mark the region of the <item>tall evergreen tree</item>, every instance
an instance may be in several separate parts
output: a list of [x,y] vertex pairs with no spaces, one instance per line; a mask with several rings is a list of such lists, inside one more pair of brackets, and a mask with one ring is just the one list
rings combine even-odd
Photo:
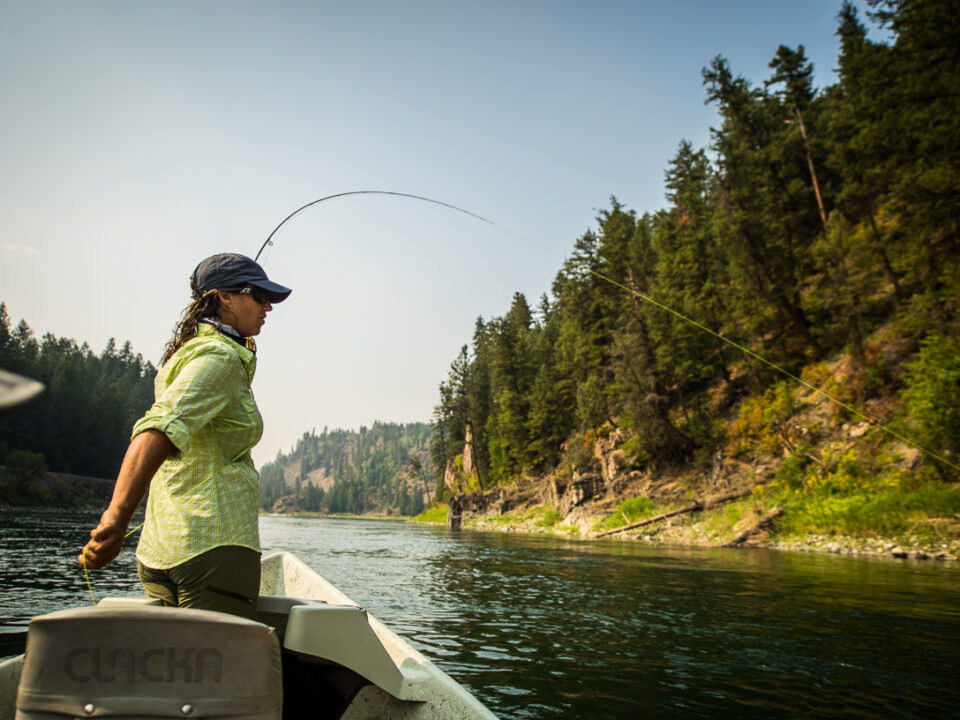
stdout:
[[786,137],[787,121],[792,118],[779,99],[753,87],[743,77],[734,77],[726,60],[717,56],[703,73],[709,101],[717,103],[723,122],[721,128],[713,131],[714,149],[718,155],[718,201],[724,209],[717,230],[728,249],[738,277],[743,278],[740,296],[757,295],[763,312],[742,317],[750,336],[759,337],[788,326],[805,345],[813,346],[812,324],[802,294],[804,277],[809,272],[811,260],[808,250],[812,237],[810,227],[818,225],[815,206],[805,201],[807,194],[806,165],[801,146]]

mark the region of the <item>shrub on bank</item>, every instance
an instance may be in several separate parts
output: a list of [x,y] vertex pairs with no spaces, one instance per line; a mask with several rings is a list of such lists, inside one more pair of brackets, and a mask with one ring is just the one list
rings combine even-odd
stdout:
[[[947,335],[933,335],[925,339],[915,361],[907,364],[907,387],[903,394],[907,404],[907,418],[904,423],[927,449],[939,454],[954,465],[960,450],[960,339]],[[942,463],[935,463],[943,479],[960,479],[960,472]]]
[[617,528],[645,519],[665,510],[664,508],[656,508],[650,498],[643,496],[638,496],[621,501],[615,510],[607,517],[595,524],[594,531],[600,532]]
[[[809,534],[839,534],[853,536],[896,536],[905,533],[924,534],[923,526],[933,527],[928,519],[955,517],[960,510],[960,484],[948,485],[940,482],[936,472],[928,466],[916,472],[894,465],[890,452],[861,456],[852,447],[838,458],[824,457],[821,464],[813,464],[806,452],[796,452],[783,461],[774,480],[764,492],[786,509],[778,524],[778,533],[787,537]],[[949,533],[956,534],[960,524],[952,523]],[[956,538],[941,537],[945,541]]]
[[919,488],[890,487],[877,489],[860,489],[845,495],[813,490],[790,499],[786,504],[787,508],[778,526],[779,533],[786,536],[813,534],[839,534],[857,537],[870,535],[895,536],[905,533],[917,534],[926,540],[952,540],[954,537],[922,537],[931,534],[924,527],[933,528],[937,525],[926,521],[931,518],[950,518],[960,511],[960,487],[930,481]]
[[415,522],[429,524],[446,524],[448,519],[448,512],[449,506],[443,502],[426,509],[421,513],[411,518],[411,522]]
[[539,527],[548,528],[554,527],[561,519],[558,511],[554,507],[549,507],[544,509],[543,514],[535,520],[535,524]]

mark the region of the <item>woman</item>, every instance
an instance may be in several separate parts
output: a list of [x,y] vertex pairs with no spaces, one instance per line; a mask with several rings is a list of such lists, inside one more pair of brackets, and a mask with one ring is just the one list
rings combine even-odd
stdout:
[[168,605],[215,610],[253,618],[260,578],[260,551],[258,527],[259,477],[249,453],[262,435],[262,420],[250,389],[256,365],[254,335],[258,335],[272,305],[285,300],[292,290],[270,281],[259,265],[245,256],[224,253],[207,258],[198,265],[191,278],[193,299],[167,346],[155,382],[155,404],[133,427],[132,439],[119,472],[112,499],[77,561],[88,569],[102,568],[118,555],[132,515],[149,487],[146,517],[137,550],[138,573],[147,593]]

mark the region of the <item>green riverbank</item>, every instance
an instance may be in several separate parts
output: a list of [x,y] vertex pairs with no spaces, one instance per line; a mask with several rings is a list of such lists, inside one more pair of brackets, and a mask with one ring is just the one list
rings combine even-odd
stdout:
[[[957,561],[960,557],[960,540],[957,536],[960,517],[955,513],[947,518],[925,517],[904,525],[904,531],[888,534],[866,530],[854,534],[839,532],[803,532],[791,526],[774,524],[755,533],[738,545],[745,548],[758,547],[790,551],[830,553],[854,556],[884,556],[906,560]],[[720,506],[669,518],[641,527],[603,535],[604,539],[673,545],[689,545],[703,547],[723,547],[766,515],[770,500],[761,493]],[[582,514],[575,521],[564,521],[553,505],[542,503],[502,513],[492,512],[463,518],[462,528],[469,530],[532,533],[593,539],[612,529],[636,523],[674,509],[634,500],[622,501],[611,514]],[[418,523],[447,525],[448,505],[438,505],[430,508],[410,521]],[[960,490],[954,485],[951,492],[960,494]]]

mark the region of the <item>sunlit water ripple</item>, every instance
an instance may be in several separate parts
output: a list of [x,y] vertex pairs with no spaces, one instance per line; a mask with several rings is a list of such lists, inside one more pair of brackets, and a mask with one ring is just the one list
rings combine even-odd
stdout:
[[[568,540],[544,536],[466,532],[380,521],[263,517],[261,527],[264,552],[291,551],[408,640],[503,718],[675,718],[822,718],[960,718],[960,695],[956,680],[960,666],[960,569],[953,565],[742,550],[710,550],[652,547],[636,543]],[[33,614],[90,603],[86,582],[73,560],[94,518],[89,515],[0,513],[0,625],[23,625]],[[131,544],[109,570],[92,575],[95,594],[139,592]]]

